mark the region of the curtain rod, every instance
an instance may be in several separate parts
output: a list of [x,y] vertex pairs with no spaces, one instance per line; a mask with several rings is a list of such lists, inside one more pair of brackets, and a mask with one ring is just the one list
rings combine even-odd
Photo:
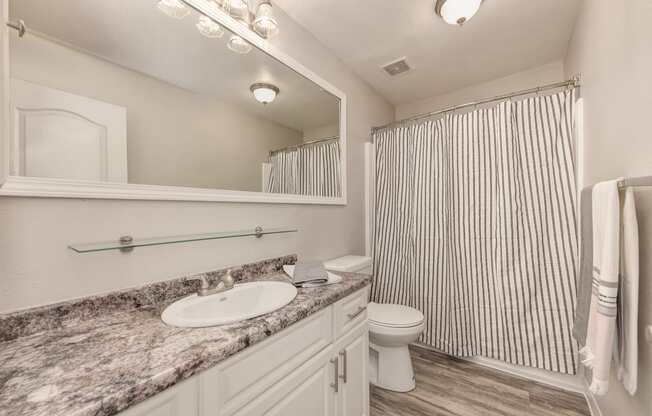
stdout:
[[329,141],[338,140],[340,136],[334,136],[330,137],[319,139],[312,140],[303,142],[303,143],[296,145],[289,146],[282,148],[274,150],[271,150],[269,153],[270,156],[276,153],[292,149],[296,149],[310,145]]
[[506,100],[516,97],[539,93],[555,89],[566,88],[578,88],[580,85],[580,76],[576,75],[571,79],[564,81],[536,87],[528,89],[483,99],[476,101],[448,107],[443,109],[417,115],[380,126],[372,127],[372,134],[380,130],[390,127],[427,118],[446,113],[451,112],[465,108]]
[[618,182],[618,188],[623,189],[629,187],[645,187],[652,186],[652,176],[645,176],[647,177],[642,177],[630,178],[624,179]]

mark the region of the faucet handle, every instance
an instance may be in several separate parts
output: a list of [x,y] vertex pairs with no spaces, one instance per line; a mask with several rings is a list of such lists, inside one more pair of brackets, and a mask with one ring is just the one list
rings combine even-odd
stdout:
[[235,283],[235,279],[233,277],[231,273],[231,269],[228,269],[226,273],[221,277],[221,280],[225,287],[233,287]]

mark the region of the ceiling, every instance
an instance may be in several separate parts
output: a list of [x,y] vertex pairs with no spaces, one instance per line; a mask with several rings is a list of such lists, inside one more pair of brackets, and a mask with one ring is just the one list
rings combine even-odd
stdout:
[[[316,84],[256,48],[246,55],[238,55],[227,49],[226,44],[229,34],[225,34],[221,39],[211,39],[201,36],[195,27],[198,15],[194,13],[181,20],[170,18],[156,9],[157,0],[56,0],[57,7],[43,7],[43,0],[11,0],[10,15],[13,20],[25,19],[27,27],[69,45],[123,66],[200,94],[214,96],[243,110],[298,131],[339,123],[339,99],[324,91]],[[249,88],[254,82],[268,82],[280,87],[280,93],[276,101],[265,106],[254,100]]]
[[[407,103],[449,92],[467,86],[487,81],[564,58],[578,11],[582,0],[486,0],[476,15],[462,27],[448,25],[434,13],[434,0],[369,0],[365,1],[335,0],[274,0],[277,5],[314,35],[362,78],[394,105]],[[385,74],[379,67],[405,56],[413,71],[394,77]]]

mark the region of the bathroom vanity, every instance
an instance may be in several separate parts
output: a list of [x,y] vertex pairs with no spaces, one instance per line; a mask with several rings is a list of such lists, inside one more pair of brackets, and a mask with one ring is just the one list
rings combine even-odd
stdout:
[[121,413],[120,416],[144,416],[167,415],[174,416],[211,415],[217,416],[274,414],[288,416],[317,415],[337,415],[360,416],[369,414],[368,378],[367,373],[368,351],[368,327],[366,319],[367,289],[362,289],[304,319],[265,341],[249,348],[218,365],[171,388]]
[[[3,416],[109,416],[118,414],[122,416],[211,416],[275,414],[287,416],[320,415],[368,416],[368,338],[367,307],[369,276],[352,273],[339,273],[343,279],[339,284],[299,289],[293,301],[278,310],[252,319],[206,328],[183,328],[165,325],[160,312],[173,302],[198,290],[197,276],[190,276],[90,298],[81,299],[0,316],[0,366],[3,385],[0,391],[0,406]],[[281,265],[296,262],[296,257],[288,256],[235,268],[236,284],[261,281],[288,282]],[[225,271],[204,274],[214,283]]]

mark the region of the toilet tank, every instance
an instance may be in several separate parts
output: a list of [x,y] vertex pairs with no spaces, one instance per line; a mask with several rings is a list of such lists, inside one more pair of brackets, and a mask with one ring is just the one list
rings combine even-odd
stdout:
[[329,260],[324,263],[325,268],[332,271],[350,272],[371,275],[372,273],[372,260],[370,257],[353,255],[347,255],[341,257]]

